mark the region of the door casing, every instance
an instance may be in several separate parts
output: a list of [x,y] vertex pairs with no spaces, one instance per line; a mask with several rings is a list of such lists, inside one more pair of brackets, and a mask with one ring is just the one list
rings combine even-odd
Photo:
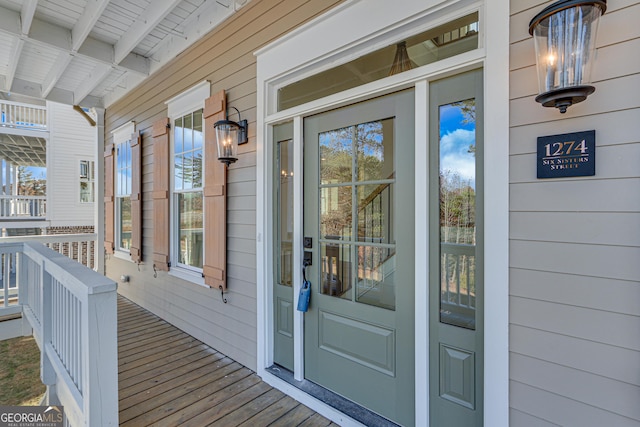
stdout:
[[[264,380],[329,418],[343,425],[356,425],[350,418],[265,371],[273,362],[272,291],[270,281],[272,276],[271,229],[273,207],[268,195],[273,183],[271,125],[293,119],[297,166],[301,167],[302,116],[345,105],[413,86],[416,92],[416,140],[426,140],[428,133],[428,81],[477,68],[484,68],[484,93],[491,93],[491,105],[486,105],[484,139],[492,142],[486,146],[485,193],[486,206],[491,206],[491,215],[485,215],[485,247],[490,247],[492,256],[485,265],[485,282],[490,284],[485,293],[485,384],[484,425],[508,426],[508,232],[509,228],[508,189],[509,135],[509,68],[508,63],[509,41],[509,5],[507,0],[497,0],[481,2],[457,1],[444,8],[432,8],[421,0],[408,0],[400,9],[384,0],[371,0],[367,2],[346,2],[331,11],[321,19],[315,20],[257,52],[258,61],[257,86],[258,90],[257,139],[257,314],[258,322],[257,345],[257,372]],[[481,10],[481,46],[476,50],[342,93],[281,112],[273,112],[278,86],[336,62],[377,45],[391,43],[422,28],[474,10]],[[429,346],[424,332],[428,329],[428,293],[417,286],[416,293],[415,338],[416,358],[416,420],[428,420],[428,408],[425,404],[428,394],[428,362]],[[416,222],[416,277],[427,277],[428,233],[426,225]],[[428,184],[428,168],[416,168],[416,218],[427,218],[428,211],[423,190]],[[303,365],[301,345],[294,347],[294,376],[302,380]],[[344,27],[339,41],[322,36],[342,22],[363,23]],[[294,336],[297,343],[302,342],[302,316],[297,311],[294,315]],[[415,159],[427,159],[426,145],[415,144]],[[294,252],[294,263],[302,263],[302,250]],[[294,221],[301,225],[301,210],[294,214]],[[362,27],[365,23],[370,37],[363,37]],[[300,184],[294,191],[301,197],[303,188]],[[307,53],[292,57],[291,51]],[[491,28],[492,32],[484,32],[484,28]]]

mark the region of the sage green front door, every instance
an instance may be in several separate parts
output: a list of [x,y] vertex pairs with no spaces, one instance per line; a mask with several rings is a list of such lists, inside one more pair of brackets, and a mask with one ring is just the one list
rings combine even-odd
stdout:
[[459,427],[482,426],[483,416],[483,221],[483,122],[482,71],[478,70],[430,83],[429,92],[429,158],[430,256],[429,271],[430,305],[429,309],[430,387],[430,426]]
[[312,238],[312,264],[305,273],[312,284],[311,305],[304,319],[304,356],[305,378],[402,425],[414,425],[414,191],[414,91],[407,90],[304,119],[304,236]]

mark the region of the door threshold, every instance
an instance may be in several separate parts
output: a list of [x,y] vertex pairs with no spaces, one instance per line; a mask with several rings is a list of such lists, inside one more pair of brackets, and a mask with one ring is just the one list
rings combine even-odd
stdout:
[[311,396],[330,406],[338,411],[367,426],[372,427],[400,427],[399,425],[383,417],[360,405],[337,394],[313,382],[306,380],[299,381],[295,380],[292,372],[285,368],[275,364],[270,367],[266,368],[266,371]]

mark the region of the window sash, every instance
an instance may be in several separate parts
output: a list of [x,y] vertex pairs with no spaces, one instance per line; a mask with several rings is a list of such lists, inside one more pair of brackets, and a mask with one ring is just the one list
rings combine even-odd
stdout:
[[80,203],[93,203],[95,200],[95,176],[94,172],[95,168],[95,162],[88,160],[80,160],[80,173],[79,184],[80,198],[79,196]]
[[203,185],[202,167],[203,161],[203,110],[200,109],[180,117],[174,120],[173,138],[173,163],[174,191],[202,189]]
[[116,183],[115,193],[117,197],[131,196],[132,170],[131,143],[130,139],[117,144],[116,149],[116,170],[115,179]]
[[129,196],[120,196],[116,198],[116,218],[115,222],[116,226],[116,249],[122,251],[130,251],[132,239],[132,222],[131,199]]
[[203,225],[204,217],[203,177],[204,147],[203,109],[198,109],[190,113],[185,114],[173,119],[171,157],[171,162],[173,182],[172,213],[172,249],[171,253],[172,265],[183,269],[201,273],[203,269],[204,259],[204,229]]
[[176,192],[174,196],[174,209],[175,215],[174,226],[174,252],[177,266],[196,271],[202,271],[203,266],[204,246],[204,230],[203,223],[204,219],[203,198],[203,191],[186,191]]

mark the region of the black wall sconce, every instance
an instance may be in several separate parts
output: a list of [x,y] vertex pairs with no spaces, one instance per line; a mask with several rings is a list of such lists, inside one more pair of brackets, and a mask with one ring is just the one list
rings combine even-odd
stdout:
[[238,146],[248,142],[248,137],[247,132],[248,128],[248,124],[247,120],[242,120],[238,109],[234,107],[230,107],[235,109],[238,115],[239,122],[229,121],[228,113],[225,120],[218,121],[213,125],[216,132],[218,153],[218,160],[228,166],[237,161]]
[[591,84],[591,71],[595,50],[595,43],[600,16],[606,12],[606,0],[561,0],[545,8],[530,21],[529,32],[534,38],[539,88],[539,95],[534,99],[546,107],[556,107],[564,114],[569,106],[583,101],[596,90]]

